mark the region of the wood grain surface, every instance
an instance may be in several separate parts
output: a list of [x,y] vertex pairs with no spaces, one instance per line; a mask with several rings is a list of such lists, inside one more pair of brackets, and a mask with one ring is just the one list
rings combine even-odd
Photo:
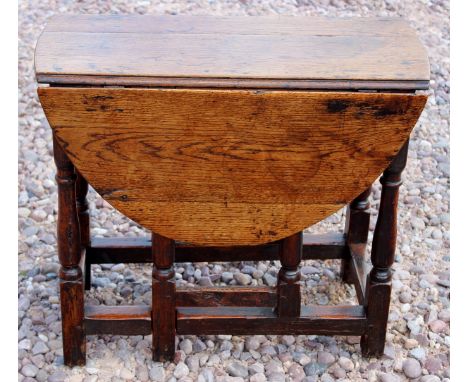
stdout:
[[382,86],[397,82],[402,89],[406,81],[423,82],[427,88],[429,77],[429,67],[426,53],[415,32],[401,19],[358,18],[340,19],[313,17],[224,17],[202,16],[120,16],[80,15],[76,16],[59,16],[52,18],[38,41],[35,59],[36,73],[39,82],[71,83],[97,83],[100,78],[107,83],[132,83],[130,79],[144,77],[146,86],[159,86],[163,83],[174,86],[201,86],[205,79],[211,86],[218,81],[225,86],[240,86],[245,79],[249,87],[253,79],[261,87],[264,80],[267,87],[280,87],[289,88],[298,86],[314,88],[314,81],[341,81],[341,86],[350,86],[349,81],[383,81]]
[[425,104],[426,95],[361,93],[258,91],[124,89],[88,88],[40,88],[38,92],[45,112],[56,137],[78,170],[105,199],[124,214],[150,230],[170,238],[202,245],[253,245],[281,239],[316,223],[345,205],[370,185],[385,168],[407,138]]

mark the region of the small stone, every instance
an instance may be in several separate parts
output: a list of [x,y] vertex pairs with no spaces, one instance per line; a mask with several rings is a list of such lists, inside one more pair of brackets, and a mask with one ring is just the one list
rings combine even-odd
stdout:
[[401,381],[400,377],[394,374],[385,373],[381,373],[378,377],[379,378],[378,381],[381,382],[399,382]]
[[111,271],[116,272],[121,272],[125,270],[126,266],[125,264],[121,263],[114,265],[111,267]]
[[419,347],[411,350],[409,354],[413,357],[420,361],[423,361],[426,357],[426,353],[424,349],[424,348]]
[[295,342],[295,337],[291,335],[286,335],[282,336],[282,343],[286,345],[286,346],[290,346],[294,344]]
[[30,305],[30,300],[26,297],[23,296],[19,298],[18,303],[18,310],[20,310],[25,311],[29,309]]
[[273,373],[268,376],[268,381],[271,382],[285,382],[286,378],[284,373]]
[[418,378],[421,374],[422,370],[420,364],[416,359],[410,358],[406,360],[405,360],[403,364],[403,371],[405,375],[409,378]]
[[438,240],[439,240],[443,238],[443,234],[441,230],[436,228],[436,229],[433,230],[431,235],[433,239]]
[[201,276],[198,281],[198,283],[200,286],[209,287],[213,286],[213,284],[211,278],[208,276]]
[[[335,382],[335,378],[333,378],[330,374],[326,373],[323,373],[320,379],[321,382]],[[315,378],[310,381],[311,382],[315,382],[317,381],[317,377],[315,376],[311,376],[307,378]],[[304,382],[306,380],[302,381]]]
[[24,350],[30,350],[31,348],[31,343],[30,339],[22,339],[18,344],[18,348]]
[[293,380],[298,381],[302,381],[302,379],[306,377],[305,373],[303,369],[299,364],[295,363],[294,363],[289,367],[288,372],[289,376],[290,375]]
[[245,342],[245,346],[246,350],[258,350],[260,347],[260,343],[256,337],[248,337]]
[[242,269],[241,268],[241,272],[246,274],[253,275],[253,274],[256,270],[256,268],[252,266],[248,265],[244,265]]
[[32,349],[32,354],[36,355],[37,354],[44,354],[48,352],[49,350],[49,349],[45,343],[41,341],[39,341],[38,340]]
[[316,274],[321,273],[320,269],[317,268],[312,266],[304,266],[302,267],[301,268],[301,272],[303,275]]
[[251,283],[252,279],[253,278],[249,275],[238,272],[234,274],[234,278],[237,282],[238,284],[243,285],[247,285]]
[[331,353],[323,351],[319,351],[317,355],[317,362],[321,364],[327,365],[327,366],[335,362],[335,358]]
[[189,373],[189,368],[183,362],[179,362],[174,370],[173,374],[175,378],[179,379],[188,375]]
[[111,282],[109,278],[105,277],[95,277],[90,280],[92,280],[91,282],[93,286],[97,287],[106,288]]
[[413,217],[411,220],[411,224],[413,228],[421,230],[425,229],[425,224],[424,220],[418,217]]
[[436,320],[429,323],[429,326],[432,332],[437,333],[441,333],[445,331],[447,326],[447,325],[444,321],[440,320]]
[[187,355],[191,354],[193,349],[191,340],[189,339],[185,339],[179,343],[179,349],[181,350]]
[[429,357],[426,361],[424,365],[426,369],[427,369],[429,373],[434,374],[438,372],[442,367],[442,362],[439,358],[433,357]]
[[206,346],[204,342],[197,338],[197,339],[193,345],[193,350],[195,353],[199,353],[205,350],[206,350]]
[[145,382],[149,380],[149,375],[147,367],[139,365],[139,366],[136,367],[135,375],[138,380],[142,382]]
[[53,374],[49,376],[47,381],[50,382],[64,382],[67,377],[65,373],[63,371],[59,370],[58,370],[53,373]]
[[395,349],[393,345],[385,345],[384,350],[384,356],[389,359],[395,359],[396,355],[395,353]]
[[[439,382],[441,381],[439,377],[435,375],[425,375],[419,379],[419,382]],[[448,380],[446,381],[448,382]],[[445,382],[445,379],[444,380]]]
[[304,371],[307,377],[308,376],[313,376],[320,375],[327,369],[327,365],[315,362],[310,362],[310,363],[304,366]]
[[399,298],[400,302],[406,304],[406,303],[410,303],[412,300],[412,298],[411,293],[407,292],[402,292],[399,294]]
[[186,358],[185,362],[187,365],[190,371],[196,373],[198,372],[200,364],[199,365],[199,360],[198,356],[190,356]]
[[223,272],[221,275],[221,279],[224,283],[228,284],[233,278],[234,280],[234,274],[231,272]]
[[339,365],[346,371],[348,372],[354,370],[354,364],[351,359],[344,357],[340,357],[338,361]]
[[256,362],[258,363],[254,363],[248,366],[248,370],[251,375],[259,373],[263,374],[264,372],[264,365],[260,363]]
[[41,265],[41,273],[45,275],[49,273],[54,273],[58,274],[60,269],[60,265],[58,263],[52,262],[48,262]]
[[249,380],[251,382],[266,382],[267,380],[266,376],[262,373],[257,373],[253,375],[252,375]]
[[346,371],[344,369],[340,368],[337,368],[333,371],[333,375],[338,379],[342,379],[346,377]]
[[263,281],[269,286],[275,286],[277,282],[277,278],[269,273],[265,273],[263,276]]
[[409,350],[414,348],[418,346],[419,344],[417,340],[415,339],[407,339],[405,342],[404,347]]
[[248,370],[245,366],[238,362],[234,362],[230,364],[229,364],[226,370],[231,376],[238,377],[246,378],[248,375]]
[[128,369],[124,367],[124,368],[121,369],[119,374],[122,379],[127,380],[132,380],[134,377],[134,373],[132,372]]
[[35,377],[38,372],[39,369],[34,365],[32,364],[27,364],[21,368],[21,374],[27,377]]
[[151,380],[152,381],[163,382],[165,379],[165,371],[163,367],[161,366],[154,366],[150,369],[149,376]]

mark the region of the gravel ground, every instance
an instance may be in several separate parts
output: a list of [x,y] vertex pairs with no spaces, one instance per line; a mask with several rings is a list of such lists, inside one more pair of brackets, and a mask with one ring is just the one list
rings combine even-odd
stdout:
[[[19,2],[19,255],[19,381],[28,381],[183,381],[377,381],[388,382],[412,380],[426,382],[449,381],[449,321],[449,27],[448,0],[386,1],[321,0],[271,1],[139,1],[75,1],[32,0]],[[385,354],[381,359],[366,359],[361,357],[357,339],[353,337],[293,336],[178,336],[177,362],[164,364],[151,362],[151,336],[89,336],[87,367],[70,369],[63,366],[57,272],[59,267],[56,254],[55,231],[57,193],[51,151],[51,135],[37,99],[33,67],[34,45],[47,19],[54,13],[118,13],[223,14],[252,15],[267,14],[351,16],[401,16],[407,18],[418,33],[429,52],[432,74],[430,99],[413,135],[404,184],[401,188],[399,238],[394,274],[392,301]],[[148,303],[150,299],[150,268],[146,266],[119,266],[94,266],[93,287],[87,297],[90,303],[115,304]],[[205,264],[177,264],[178,284],[275,284],[278,262]],[[328,262],[306,262],[301,283],[308,287],[303,297],[305,303],[332,304],[355,301],[353,289],[338,281],[338,263]],[[94,235],[140,236],[149,234],[116,212],[91,191],[92,229]],[[341,211],[310,230],[317,232],[342,229],[345,215]],[[372,229],[375,224],[379,185],[375,184],[372,200]]]

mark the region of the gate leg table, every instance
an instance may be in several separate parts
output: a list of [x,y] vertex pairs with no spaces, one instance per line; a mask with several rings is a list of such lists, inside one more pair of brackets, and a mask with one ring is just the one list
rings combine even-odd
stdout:
[[[153,360],[171,360],[175,351],[175,335],[239,334],[312,334],[361,336],[361,349],[365,356],[379,356],[383,353],[391,289],[391,271],[396,245],[398,191],[406,161],[410,133],[426,104],[429,74],[426,52],[413,31],[401,19],[371,18],[156,16],[77,15],[52,17],[37,43],[35,58],[38,94],[52,131],[58,188],[57,246],[60,263],[60,290],[65,364],[85,365],[86,334],[153,335]],[[85,306],[84,291],[89,289],[92,263],[152,263],[152,306]],[[277,287],[244,287],[176,288],[174,262],[248,261],[280,260]],[[343,281],[354,284],[359,304],[338,306],[302,306],[300,292],[300,262],[309,259],[340,259]],[[91,238],[87,200],[88,182],[102,197],[122,213],[152,232],[151,239]],[[345,232],[313,236],[302,231],[348,205]],[[383,171],[380,207],[372,242],[370,266],[366,258],[369,224],[369,188]]]

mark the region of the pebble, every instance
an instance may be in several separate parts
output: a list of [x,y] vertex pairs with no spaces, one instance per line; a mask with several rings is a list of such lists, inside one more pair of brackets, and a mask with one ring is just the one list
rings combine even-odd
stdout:
[[323,351],[319,351],[317,355],[317,362],[321,364],[329,365],[335,362],[335,358],[331,353]]
[[234,363],[229,364],[226,370],[231,376],[238,377],[246,378],[249,375],[247,367],[238,362],[232,362]]
[[444,321],[440,320],[436,320],[429,323],[429,326],[432,332],[437,333],[441,333],[445,331],[447,326],[447,325]]
[[269,273],[265,273],[263,276],[263,281],[269,286],[275,286],[277,282],[277,278]]
[[122,379],[126,380],[130,380],[134,378],[134,373],[132,372],[128,369],[124,367],[125,368],[122,368],[119,374]]
[[248,337],[245,342],[245,346],[246,350],[258,350],[260,347],[260,343],[256,336],[250,336],[252,337]]
[[339,365],[346,371],[349,372],[353,370],[354,370],[354,365],[352,361],[348,358],[344,357],[340,357],[338,361]]
[[409,353],[411,356],[420,361],[423,361],[426,357],[426,352],[424,349],[424,348],[419,347],[411,350]]
[[179,362],[174,370],[173,374],[175,378],[179,379],[188,375],[189,374],[189,370],[188,366],[183,363],[184,362]]
[[28,364],[24,366],[23,366],[20,373],[26,377],[35,377],[38,372],[39,368],[32,364]]
[[49,349],[45,343],[41,341],[39,341],[33,346],[32,350],[32,354],[36,355],[37,354],[44,354],[48,352],[49,350]]
[[257,373],[253,375],[252,375],[249,380],[251,382],[266,382],[267,380],[266,376],[262,373]]
[[381,373],[380,375],[379,373],[378,380],[380,382],[400,382],[401,380],[402,379],[398,376],[394,374],[388,373]]
[[191,354],[193,349],[192,343],[190,339],[183,339],[179,344],[179,348],[187,355]]
[[221,275],[221,279],[224,283],[228,284],[229,282],[233,280],[234,277],[232,272],[223,272]]
[[239,284],[244,286],[250,284],[252,280],[252,277],[249,275],[243,273],[237,272],[239,273],[235,273],[233,277],[237,282]]
[[322,374],[327,368],[327,365],[318,363],[316,362],[310,362],[310,363],[304,366],[304,371],[307,377],[308,376],[313,376]]
[[165,379],[165,371],[163,366],[152,366],[149,372],[149,378],[150,376],[151,381],[163,382]]
[[409,378],[418,378],[421,374],[422,372],[420,363],[415,359],[412,358],[406,359],[403,364],[403,371],[405,375]]

